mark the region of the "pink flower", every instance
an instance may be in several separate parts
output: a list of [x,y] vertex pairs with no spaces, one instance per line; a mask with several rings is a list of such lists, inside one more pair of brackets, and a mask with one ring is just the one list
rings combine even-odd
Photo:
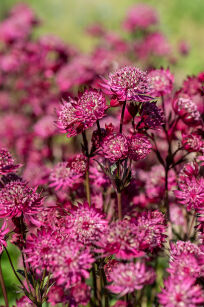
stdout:
[[174,100],[173,103],[173,107],[176,114],[179,115],[185,124],[191,126],[199,125],[201,121],[201,119],[200,114],[196,105],[188,95],[183,94],[181,95],[177,95]]
[[18,217],[24,215],[26,219],[30,220],[31,222],[35,222],[34,218],[42,206],[42,196],[36,192],[36,188],[30,188],[24,181],[21,180],[11,181],[5,184],[0,190],[0,218],[11,217],[9,218]]
[[162,69],[153,70],[148,74],[150,81],[152,85],[152,90],[151,95],[154,97],[159,97],[168,94],[172,91],[173,87],[174,78],[173,74],[170,73],[169,69],[164,70],[166,69],[160,68]]
[[146,158],[146,156],[150,153],[152,146],[147,136],[144,135],[139,133],[135,133],[137,134],[133,134],[131,138],[129,140],[129,149],[128,154],[129,158],[135,161],[137,161]]
[[9,230],[10,229],[6,228],[6,222],[4,221],[0,229],[0,254],[2,253],[3,249],[4,246],[5,248],[7,244],[5,238],[6,234],[10,233],[9,232]]
[[152,97],[149,96],[150,90],[150,84],[149,79],[147,73],[140,70],[140,69],[133,66],[126,66],[113,73],[110,73],[108,80],[104,79],[100,82],[101,87],[106,94],[116,97],[118,101],[131,101],[133,100],[137,102],[143,102],[152,100]]
[[113,281],[111,285],[107,286],[107,287],[110,291],[114,293],[119,294],[119,296],[124,296],[125,294],[133,292],[133,291],[142,289],[145,285],[154,283],[155,277],[155,273],[153,269],[149,267],[148,269],[144,263],[140,262],[135,262],[137,263],[127,263],[125,264],[121,263],[113,269],[114,270],[110,273],[110,277]]
[[183,148],[189,152],[204,152],[204,142],[201,136],[202,135],[200,135],[196,133],[192,133],[188,135],[183,135],[182,138],[182,142]]
[[79,134],[86,129],[91,127],[95,124],[97,120],[101,119],[105,114],[105,110],[107,109],[106,102],[104,95],[99,91],[93,89],[87,90],[82,94],[78,98],[78,100],[74,100],[70,98],[66,103],[65,100],[58,111],[58,119],[57,124],[59,129],[66,132],[68,137],[71,137]]
[[117,221],[110,224],[106,231],[102,235],[100,239],[97,243],[98,249],[99,247],[99,252],[103,252],[104,256],[115,255],[116,258],[125,259],[131,259],[137,257],[143,256],[145,254],[139,248],[139,241],[137,235],[137,229],[136,225],[126,220],[121,221]]
[[174,260],[179,259],[181,255],[194,255],[196,256],[201,254],[201,250],[200,249],[196,244],[192,243],[189,241],[177,241],[176,243],[172,243],[171,241],[170,246],[171,250],[170,251],[170,259]]
[[33,307],[33,302],[26,296],[21,297],[19,300],[16,301],[16,307]]
[[50,183],[50,187],[54,187],[57,190],[61,189],[64,190],[68,188],[73,188],[73,187],[78,185],[79,184],[83,181],[83,177],[85,174],[87,166],[86,162],[86,158],[82,154],[78,154],[67,162],[60,162],[51,170],[49,178]]
[[114,259],[109,259],[111,260],[108,260],[106,264],[104,266],[104,270],[107,281],[108,282],[112,282],[111,277],[110,279],[110,274],[116,266],[117,267],[120,263],[120,262]]
[[56,132],[56,127],[54,125],[54,117],[50,115],[46,115],[37,121],[37,122],[34,126],[34,131],[36,135],[42,138],[47,138],[53,136]]
[[166,270],[172,275],[170,276],[176,275],[178,279],[183,279],[186,277],[190,277],[188,276],[195,278],[199,278],[201,274],[201,268],[199,265],[198,261],[194,255],[190,254],[184,254],[186,253],[182,254],[175,260],[171,261],[168,269]]
[[94,208],[92,205],[90,208],[88,203],[85,203],[81,205],[79,203],[78,207],[74,208],[69,212],[69,216],[67,216],[65,224],[65,231],[67,231],[70,236],[79,242],[84,244],[86,245],[97,242],[100,238],[101,234],[106,230],[108,221],[105,218],[103,213],[99,210]]
[[156,106],[156,102],[149,103],[151,102],[146,102],[146,103],[142,105],[141,114],[141,123],[138,128],[142,128],[144,126],[145,128],[152,129],[157,129],[164,124],[165,120],[163,111],[161,109]]
[[14,172],[21,166],[15,164],[13,159],[11,155],[8,151],[4,149],[0,149],[0,175],[3,175],[9,173]]
[[74,286],[82,281],[83,278],[88,278],[89,274],[88,270],[90,269],[92,264],[94,260],[91,255],[88,248],[85,249],[83,245],[77,242],[73,241],[62,240],[57,246],[53,248],[53,257],[52,266],[53,276],[56,280],[56,285],[64,285],[65,289],[67,289],[72,286]]
[[133,32],[138,29],[141,28],[141,29],[145,29],[152,25],[156,24],[158,22],[158,18],[157,13],[152,7],[146,4],[141,3],[131,7],[127,14],[127,16],[124,22],[124,28],[128,31]]
[[185,205],[188,211],[192,209],[197,210],[203,204],[204,200],[204,180],[203,178],[197,179],[194,177],[190,178],[186,178],[186,179],[184,183],[180,183],[179,186],[180,190],[175,190],[174,193],[179,203]]
[[84,283],[80,283],[71,288],[70,292],[71,296],[70,301],[71,299],[71,306],[79,307],[77,306],[82,305],[84,306],[88,304],[90,299],[91,291],[91,287]]
[[195,279],[191,277],[187,276],[182,280],[179,280],[176,275],[176,277],[169,277],[164,283],[164,288],[160,294],[158,294],[160,304],[165,307],[170,307],[187,306],[192,307],[201,306],[202,303],[204,303],[204,296],[201,288],[199,285],[195,285]]
[[167,236],[165,235],[166,231],[166,222],[163,214],[157,210],[153,211],[148,210],[148,211],[141,212],[135,219],[135,224],[137,227],[137,237],[140,244],[140,250],[146,251],[147,249],[151,251],[152,252],[157,249],[162,247],[165,241]]
[[113,133],[104,138],[103,142],[101,146],[101,149],[103,157],[109,160],[113,163],[117,162],[117,161],[126,159],[128,155],[128,139],[123,134],[119,133]]

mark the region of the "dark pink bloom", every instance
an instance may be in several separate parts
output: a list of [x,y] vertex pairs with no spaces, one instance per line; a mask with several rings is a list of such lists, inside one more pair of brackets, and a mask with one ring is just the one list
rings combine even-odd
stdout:
[[184,94],[180,95],[177,95],[173,102],[173,107],[176,114],[179,115],[185,124],[190,126],[199,125],[201,121],[201,117],[197,107],[190,97]]
[[113,281],[111,285],[107,286],[107,287],[110,291],[114,293],[119,294],[119,296],[124,296],[125,294],[133,292],[133,291],[142,289],[145,285],[154,283],[155,277],[155,273],[153,269],[149,267],[148,267],[142,262],[137,262],[135,263],[129,263],[123,264],[121,263],[116,266],[110,274],[110,277],[112,281]]
[[76,186],[82,182],[83,181],[83,177],[85,174],[87,166],[86,159],[82,154],[78,154],[67,162],[60,162],[51,170],[49,178],[50,183],[50,187],[54,187],[57,190],[62,189],[62,190]]
[[200,135],[196,133],[192,133],[188,135],[183,135],[182,138],[182,142],[183,148],[189,152],[204,152],[204,142],[201,135]]
[[124,135],[120,133],[113,133],[104,138],[103,143],[102,141],[101,149],[103,157],[109,160],[113,163],[117,162],[117,161],[126,159],[128,155],[128,149],[129,151],[128,144],[128,140],[125,135]]
[[3,149],[1,149],[0,152],[0,175],[3,175],[9,173],[14,172],[21,166],[14,163],[14,160],[11,155],[7,150]]
[[107,94],[117,98],[118,101],[129,101],[133,100],[137,102],[143,102],[152,100],[152,97],[150,97],[150,93],[151,87],[147,73],[140,70],[140,69],[133,66],[126,66],[121,68],[115,72],[110,74],[107,81],[104,77],[100,84],[103,91]]
[[204,179],[202,178],[198,179],[194,177],[190,178],[186,178],[185,182],[184,183],[180,183],[179,186],[180,190],[175,190],[174,193],[179,203],[185,205],[187,209],[189,211],[193,209],[196,210],[200,208],[203,204],[204,200]]
[[141,3],[131,7],[127,14],[127,16],[124,22],[124,28],[129,31],[132,32],[133,32],[138,29],[145,29],[152,25],[156,24],[158,22],[158,18],[157,13],[152,7],[146,4]]
[[8,217],[12,218],[15,217],[19,217],[23,215],[32,222],[34,222],[34,218],[42,206],[42,196],[36,192],[36,188],[30,188],[24,181],[20,180],[12,181],[5,184],[0,190],[0,217],[3,218]]
[[104,214],[98,209],[93,208],[93,204],[90,208],[88,203],[84,203],[83,205],[78,205],[78,207],[74,208],[70,211],[65,223],[65,231],[67,231],[69,235],[69,236],[73,238],[79,242],[87,245],[93,243],[97,242],[100,238],[101,234],[106,230],[108,221],[105,219]]
[[189,241],[177,241],[176,243],[172,243],[171,241],[170,246],[171,250],[170,251],[170,258],[173,260],[179,259],[181,255],[193,255],[197,256],[201,254],[201,250],[200,249],[196,244],[192,243]]
[[194,278],[199,278],[201,274],[201,268],[198,261],[194,255],[190,254],[184,254],[186,253],[182,254],[175,260],[171,261],[168,269],[166,270],[172,275],[170,276],[176,275],[178,279],[183,279],[190,276]]
[[110,273],[112,272],[114,268],[118,266],[120,263],[120,262],[114,259],[109,259],[111,260],[108,260],[106,264],[104,266],[104,270],[107,281],[107,282],[111,282],[112,281],[110,277]]
[[137,229],[136,225],[126,220],[121,221],[117,221],[109,225],[106,231],[102,235],[100,239],[97,244],[100,252],[104,253],[105,256],[111,255],[115,255],[116,258],[125,259],[130,259],[144,255],[144,253],[139,248],[139,243]]
[[146,251],[147,249],[151,251],[152,252],[157,249],[162,247],[165,241],[167,236],[166,233],[166,222],[163,214],[157,210],[153,211],[148,210],[141,213],[135,218],[135,224],[137,227],[137,237],[139,241],[140,245],[140,250]]
[[71,288],[70,292],[71,296],[70,300],[71,302],[71,306],[79,307],[77,306],[82,305],[84,306],[88,304],[90,299],[91,293],[91,287],[84,283],[80,283]]
[[6,223],[5,220],[0,229],[0,254],[1,254],[3,250],[3,246],[4,248],[7,244],[5,238],[6,234],[10,233],[9,232],[9,230],[10,229],[6,228]]
[[171,73],[169,69],[165,69],[161,68],[162,69],[159,69],[151,71],[148,75],[150,79],[150,81],[152,85],[152,90],[151,95],[154,97],[159,97],[170,93],[172,90],[173,89],[174,75],[172,74]]
[[33,302],[26,296],[21,297],[19,300],[16,301],[16,307],[33,307]]
[[74,100],[70,98],[66,103],[65,100],[58,111],[58,120],[57,122],[58,128],[67,133],[67,137],[71,137],[79,134],[86,129],[91,127],[95,124],[97,120],[101,119],[105,114],[105,110],[107,109],[106,102],[104,95],[99,91],[92,89],[86,90],[83,94],[79,96],[78,100]]
[[141,114],[141,123],[139,126],[139,128],[146,127],[144,128],[153,129],[157,129],[163,125],[165,121],[164,114],[162,110],[156,106],[156,102],[151,102],[153,103],[147,102],[146,103],[142,105]]
[[139,133],[137,133],[133,135],[132,136],[129,140],[129,149],[128,154],[129,158],[135,161],[137,161],[146,158],[146,157],[151,151],[152,146],[147,136]]
[[192,307],[201,306],[204,301],[204,296],[202,290],[200,286],[195,284],[195,279],[191,277],[187,276],[182,280],[179,280],[176,275],[176,277],[169,277],[164,283],[164,288],[160,294],[158,294],[160,304],[165,307],[191,306]]
[[34,131],[36,135],[44,139],[52,136],[56,133],[56,128],[54,124],[54,117],[50,115],[46,115],[37,121],[37,122],[34,126]]

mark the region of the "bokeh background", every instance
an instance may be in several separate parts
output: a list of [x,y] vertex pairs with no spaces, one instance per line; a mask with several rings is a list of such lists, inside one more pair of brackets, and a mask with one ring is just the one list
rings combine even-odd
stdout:
[[[35,35],[47,34],[51,33],[74,45],[84,52],[89,52],[98,41],[84,34],[84,29],[90,24],[97,22],[104,24],[107,29],[121,32],[121,24],[128,9],[132,5],[138,2],[146,3],[150,4],[157,9],[160,19],[160,28],[167,36],[174,49],[175,55],[178,51],[178,41],[185,40],[190,47],[190,52],[188,56],[181,58],[177,65],[171,69],[176,73],[177,81],[181,80],[187,75],[195,74],[201,71],[204,66],[204,0],[143,0],[138,1],[134,0],[24,0],[24,2],[30,5],[34,10],[42,23],[40,27],[36,30]],[[14,298],[16,290],[16,281],[10,268],[5,255],[2,255],[2,266],[6,284],[9,294],[9,300],[12,306],[15,302]],[[14,4],[22,1],[14,0],[0,0],[0,20],[5,18],[9,10]],[[17,264],[18,253],[16,249],[10,246],[13,262]],[[0,291],[0,305],[3,304],[2,294]]]

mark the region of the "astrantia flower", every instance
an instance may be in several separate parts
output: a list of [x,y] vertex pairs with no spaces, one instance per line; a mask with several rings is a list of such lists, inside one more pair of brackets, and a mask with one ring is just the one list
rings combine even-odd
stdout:
[[120,101],[129,101],[133,100],[139,102],[143,102],[152,100],[152,97],[149,96],[150,90],[150,84],[149,79],[147,73],[142,71],[138,68],[131,66],[126,66],[113,73],[109,74],[108,80],[104,79],[101,83],[101,87],[102,87],[105,93],[111,95],[115,97]]
[[6,234],[9,233],[9,229],[7,228],[6,227],[6,222],[4,222],[1,227],[0,230],[0,255],[3,249],[3,246],[4,248],[7,244],[5,238]]
[[158,294],[160,304],[163,306],[168,307],[181,307],[186,306],[192,307],[201,306],[204,301],[204,295],[203,295],[201,287],[199,285],[195,285],[195,279],[186,275],[184,280],[180,280],[176,277],[170,277],[165,281],[164,282],[164,288],[160,294]]
[[33,302],[26,296],[21,297],[19,300],[16,301],[16,307],[31,307],[33,306]]
[[165,241],[166,237],[165,232],[166,234],[166,224],[164,216],[162,213],[156,210],[152,211],[148,210],[150,211],[145,211],[139,214],[138,215],[135,220],[135,223],[137,227],[137,236],[140,243],[140,249],[145,251],[147,249],[151,251],[151,252],[154,250],[162,247]]
[[36,233],[38,234],[30,234],[27,239],[26,242],[26,247],[23,252],[27,255],[27,261],[31,264],[32,268],[37,269],[41,269],[41,270],[45,269],[50,270],[48,269],[52,266],[53,260],[53,249],[56,249],[59,243],[60,242],[56,232],[55,232],[50,229],[45,229],[43,228]]
[[115,255],[116,258],[125,259],[130,259],[144,255],[144,252],[139,250],[139,241],[137,237],[137,229],[136,225],[126,220],[121,221],[117,221],[109,225],[109,226],[106,232],[104,232],[97,244],[101,252],[105,255]]
[[182,140],[182,142],[183,148],[189,152],[204,152],[204,142],[201,136],[202,135],[200,135],[196,133],[192,133],[189,135],[183,135]]
[[101,148],[102,152],[102,155],[107,159],[114,163],[120,160],[127,158],[128,154],[128,141],[124,134],[118,133],[113,133],[115,134],[111,134],[104,138]]
[[58,248],[54,247],[53,256],[52,268],[53,276],[56,280],[56,285],[64,285],[65,289],[67,289],[71,286],[73,286],[81,282],[83,278],[88,278],[89,274],[88,270],[90,269],[92,264],[94,260],[91,255],[88,248],[86,248],[81,244],[72,240],[70,241],[64,240],[56,247]]
[[84,203],[83,205],[80,205],[69,212],[69,216],[67,216],[65,224],[65,231],[68,231],[68,233],[71,237],[84,244],[90,244],[100,240],[100,235],[106,230],[108,221],[105,219],[103,213],[99,210],[94,208],[92,205],[90,208],[88,203]]
[[80,305],[82,305],[84,306],[88,304],[90,299],[91,291],[90,293],[91,287],[84,283],[80,283],[73,287],[72,286],[70,290],[71,298],[70,296],[71,306],[76,307]]
[[112,272],[114,268],[120,264],[120,262],[114,259],[109,259],[111,260],[108,260],[106,264],[104,266],[104,271],[107,281],[110,282],[112,281],[110,277],[110,273]]
[[192,126],[200,124],[201,118],[200,114],[196,105],[189,96],[183,94],[181,97],[181,95],[175,98],[173,102],[173,107],[176,114],[178,114],[186,125]]
[[20,165],[16,165],[11,155],[8,151],[4,149],[0,149],[0,175],[3,175],[8,173],[15,172],[17,168],[18,169]]
[[164,114],[162,110],[156,106],[156,102],[151,102],[153,103],[148,102],[142,105],[141,116],[141,121],[140,127],[143,127],[151,129],[158,129],[165,121]]
[[154,97],[159,97],[163,95],[169,94],[172,90],[173,86],[174,78],[173,74],[170,73],[169,69],[164,70],[166,69],[161,68],[161,69],[154,70],[149,73],[148,75],[150,79],[151,85],[152,83],[152,88],[151,95]]
[[54,117],[50,115],[46,115],[37,121],[37,122],[34,126],[34,131],[36,135],[42,138],[46,138],[50,137],[54,135],[56,131],[56,127],[54,125]]
[[128,154],[129,158],[135,161],[137,161],[146,158],[146,156],[150,153],[152,146],[147,136],[144,135],[139,133],[137,133],[133,135],[132,136],[129,140],[129,149]]
[[23,214],[24,216],[32,221],[33,216],[37,213],[42,206],[42,196],[36,192],[36,188],[30,188],[26,183],[26,182],[19,180],[9,182],[3,186],[0,190],[0,218],[11,217],[11,218],[15,217],[19,217]]
[[82,178],[85,173],[87,167],[86,160],[85,156],[79,154],[74,157],[67,162],[60,162],[51,170],[49,178],[50,183],[50,187],[54,187],[57,190],[61,189],[72,188],[82,182],[83,178]]
[[178,259],[181,255],[194,255],[196,256],[201,254],[201,252],[200,248],[196,245],[192,243],[189,241],[178,241],[175,243],[170,242],[170,259],[174,260]]
[[67,132],[67,136],[70,137],[74,136],[80,133],[86,129],[91,127],[95,124],[97,120],[102,118],[105,114],[105,110],[107,109],[106,102],[104,95],[99,91],[92,89],[86,91],[76,100],[70,99],[66,102],[65,100],[58,111],[58,119],[57,124],[59,129]]
[[199,209],[199,207],[203,205],[204,199],[204,178],[199,178],[197,179],[194,177],[190,178],[187,178],[185,182],[182,184],[181,182],[179,185],[180,190],[175,190],[174,193],[179,203],[185,205],[187,209],[188,210],[195,209],[193,210]]
[[124,28],[129,31],[132,32],[138,29],[138,28],[145,29],[152,25],[156,24],[158,21],[158,17],[156,11],[150,6],[146,4],[138,4],[132,7],[131,7],[124,22]]
[[130,263],[122,264],[122,263],[115,267],[111,273],[110,274],[110,278],[112,279],[113,283],[107,287],[110,291],[114,293],[119,294],[119,296],[124,296],[125,294],[133,292],[133,291],[142,289],[145,285],[153,283],[155,279],[155,273],[153,269],[152,268],[148,268],[145,264],[141,262],[136,262],[138,263]]
[[196,178],[199,174],[199,167],[197,163],[195,162],[190,162],[185,164],[179,173],[178,178],[178,184],[179,186],[183,184],[185,184],[187,177],[190,181],[194,176]]
[[201,268],[199,265],[198,261],[194,255],[190,254],[181,254],[176,260],[170,261],[170,264],[168,269],[166,270],[172,275],[177,275],[177,278],[182,279],[186,276],[188,277],[189,276],[196,278],[197,278],[200,276],[201,272]]

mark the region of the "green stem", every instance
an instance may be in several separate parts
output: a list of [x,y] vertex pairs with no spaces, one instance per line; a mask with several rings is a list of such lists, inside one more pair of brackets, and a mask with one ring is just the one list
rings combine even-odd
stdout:
[[0,255],[0,283],[2,290],[3,295],[5,303],[5,306],[8,307],[9,307],[8,299],[7,294],[7,293],[4,281],[2,269],[1,264],[1,256],[3,255]]

